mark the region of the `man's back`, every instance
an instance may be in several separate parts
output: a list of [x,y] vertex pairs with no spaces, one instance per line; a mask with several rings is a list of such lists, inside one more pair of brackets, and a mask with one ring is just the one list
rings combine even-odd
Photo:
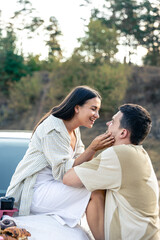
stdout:
[[[116,158],[116,162],[118,161],[120,165],[120,172],[119,177],[122,178],[118,180],[119,184],[120,182],[119,189],[111,189],[107,190],[106,197],[106,206],[105,210],[106,218],[106,233],[107,239],[158,239],[158,237],[153,238],[159,227],[159,217],[158,219],[159,209],[158,202],[159,196],[159,192],[158,183],[152,166],[151,161],[148,155],[141,145],[120,145],[119,146],[115,146],[110,149],[111,153],[113,151]],[[115,226],[119,226],[119,228],[115,228]],[[105,150],[102,155],[105,154]],[[112,201],[112,207],[110,206]]]
[[75,167],[76,174],[77,174],[87,189],[91,191],[98,189],[106,189],[105,214],[105,240],[114,240],[121,239],[126,240],[155,239],[159,239],[157,235],[159,230],[159,205],[158,207],[159,192],[158,183],[150,159],[148,155],[141,145],[135,145],[129,144],[127,145],[119,145],[108,148],[88,163],[83,163],[82,165]]

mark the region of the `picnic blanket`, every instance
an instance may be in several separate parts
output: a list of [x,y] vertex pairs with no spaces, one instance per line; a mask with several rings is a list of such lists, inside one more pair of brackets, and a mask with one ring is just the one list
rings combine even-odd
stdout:
[[93,239],[90,234],[88,230],[88,226],[86,224],[85,219],[82,219],[82,225],[78,224],[76,227],[72,228],[66,225],[62,225],[58,222],[52,216],[48,215],[35,215],[23,216],[11,217],[7,215],[4,215],[3,218],[4,220],[5,218],[14,220],[18,227],[23,228],[24,228],[31,233],[31,237],[29,237],[29,240],[58,240],[64,240],[68,239],[73,240],[91,240]]

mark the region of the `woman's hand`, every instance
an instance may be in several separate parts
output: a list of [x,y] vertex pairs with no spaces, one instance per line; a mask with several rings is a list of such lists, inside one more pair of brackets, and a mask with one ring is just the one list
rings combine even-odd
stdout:
[[104,149],[113,145],[114,141],[114,137],[110,135],[112,134],[108,132],[105,133],[100,135],[95,138],[91,143],[88,148],[89,148],[96,152],[96,151]]
[[85,151],[76,159],[75,160],[73,166],[73,167],[77,165],[79,165],[84,162],[86,162],[92,159],[97,151],[100,150],[104,149],[113,145],[114,141],[115,141],[113,136],[111,136],[111,133],[105,133],[103,134],[102,134],[96,137],[91,143]]

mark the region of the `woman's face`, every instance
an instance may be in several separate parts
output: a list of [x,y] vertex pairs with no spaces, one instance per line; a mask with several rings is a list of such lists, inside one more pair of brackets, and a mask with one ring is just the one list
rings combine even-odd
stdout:
[[82,106],[77,105],[75,108],[76,118],[78,119],[75,119],[79,122],[79,126],[83,126],[88,128],[92,128],[93,125],[96,119],[99,118],[99,112],[101,104],[101,100],[97,97],[90,99],[86,101],[86,103]]

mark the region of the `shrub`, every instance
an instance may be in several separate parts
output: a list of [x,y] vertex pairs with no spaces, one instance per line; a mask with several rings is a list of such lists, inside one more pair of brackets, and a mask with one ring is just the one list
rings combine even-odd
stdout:
[[39,74],[37,73],[35,73],[32,77],[28,76],[27,77],[23,77],[20,81],[10,85],[9,92],[10,100],[8,105],[10,109],[14,109],[15,112],[20,113],[28,110],[32,108],[36,101],[36,99],[40,97],[41,87],[41,79]]

